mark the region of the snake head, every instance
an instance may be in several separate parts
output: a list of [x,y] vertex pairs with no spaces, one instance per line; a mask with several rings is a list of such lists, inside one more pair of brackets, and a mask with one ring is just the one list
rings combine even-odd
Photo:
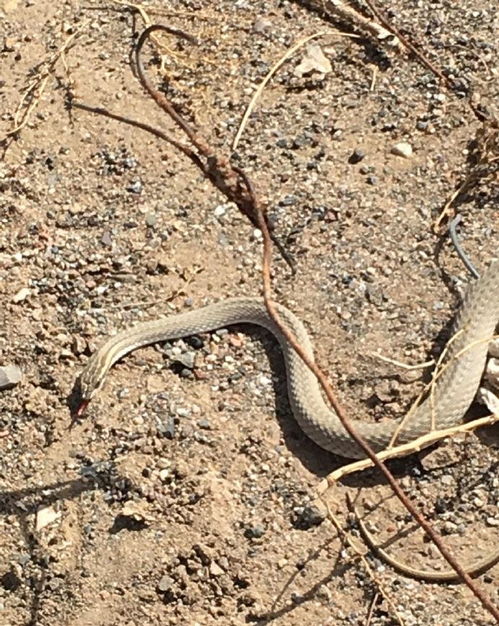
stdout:
[[71,414],[73,424],[84,414],[93,396],[100,388],[104,381],[105,373],[101,368],[89,363],[80,375],[77,381],[75,391],[79,401],[76,407]]

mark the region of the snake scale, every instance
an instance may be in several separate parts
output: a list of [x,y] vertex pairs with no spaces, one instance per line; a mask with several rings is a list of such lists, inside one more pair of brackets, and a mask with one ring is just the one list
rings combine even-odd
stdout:
[[[79,410],[83,410],[93,395],[101,386],[108,371],[115,362],[134,349],[156,342],[179,338],[241,323],[248,323],[264,327],[276,337],[283,352],[286,368],[288,393],[293,414],[303,431],[316,443],[324,449],[347,458],[364,458],[364,454],[343,427],[336,413],[325,403],[317,380],[295,352],[269,315],[261,298],[246,297],[229,299],[194,310],[153,321],[141,323],[110,338],[91,356],[79,379],[82,402]],[[495,259],[484,273],[469,289],[455,321],[454,330],[457,334],[448,347],[445,369],[435,382],[431,399],[427,397],[416,409],[401,429],[397,439],[397,443],[407,443],[425,434],[431,429],[432,417],[436,428],[448,428],[461,422],[478,389],[486,362],[488,343],[499,323],[499,259]],[[368,423],[352,420],[352,424],[361,437],[377,452],[387,447],[400,421],[396,420]],[[295,315],[282,305],[277,305],[278,314],[309,356],[313,358],[313,346],[304,325]]]

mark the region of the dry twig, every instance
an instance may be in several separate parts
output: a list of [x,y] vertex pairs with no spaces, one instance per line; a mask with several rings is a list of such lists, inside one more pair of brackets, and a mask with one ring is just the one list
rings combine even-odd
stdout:
[[26,126],[32,113],[40,101],[49,79],[58,61],[70,47],[74,40],[86,28],[86,22],[68,36],[61,46],[57,50],[49,59],[42,62],[38,67],[34,76],[29,82],[20,99],[14,115],[13,126],[0,141],[3,142],[16,135]]
[[345,544],[355,553],[355,557],[359,559],[362,563],[372,581],[374,582],[385,601],[392,611],[400,626],[404,626],[405,623],[398,612],[395,604],[382,583],[377,576],[367,560],[361,550],[352,539],[348,533],[342,527],[338,519],[332,511],[328,503],[325,499],[321,499],[328,513],[328,518],[336,529],[338,535]]
[[370,355],[372,357],[406,370],[407,371],[411,371],[419,369],[423,369],[430,366],[435,365],[435,361],[433,359],[419,364],[409,365],[400,361],[386,357],[378,353],[371,352]]
[[[499,415],[491,415],[449,428],[433,431],[408,443],[391,447],[377,453],[378,460],[383,461],[413,454],[427,447],[431,444],[446,438],[451,437],[457,434],[471,432],[475,429],[491,425],[499,421]],[[350,474],[364,470],[374,465],[373,461],[369,458],[350,463],[341,467],[327,475],[321,482],[318,487],[319,493],[323,493],[334,485],[341,479]]]
[[274,75],[285,62],[294,55],[297,50],[311,40],[317,38],[327,35],[335,35],[355,38],[358,36],[338,31],[332,30],[328,31],[321,31],[308,36],[300,40],[282,55],[274,64],[257,88],[252,97],[246,109],[233,141],[232,148],[235,151],[246,126],[249,118],[255,107],[257,101],[268,83]]
[[323,13],[335,15],[341,19],[349,23],[362,32],[378,40],[385,41],[393,48],[397,49],[400,45],[398,38],[388,29],[367,17],[342,0],[307,0],[307,4],[317,11]]

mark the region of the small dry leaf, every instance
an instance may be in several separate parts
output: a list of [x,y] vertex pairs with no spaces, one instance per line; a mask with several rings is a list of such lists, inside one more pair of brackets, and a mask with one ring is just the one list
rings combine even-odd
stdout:
[[294,70],[294,75],[300,77],[313,72],[317,72],[324,75],[332,71],[331,63],[327,57],[324,54],[321,47],[316,43],[308,45],[304,56],[299,64]]

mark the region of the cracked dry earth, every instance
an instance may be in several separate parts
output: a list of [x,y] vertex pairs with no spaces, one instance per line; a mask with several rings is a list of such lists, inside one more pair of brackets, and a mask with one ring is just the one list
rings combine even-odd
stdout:
[[[373,575],[344,547],[314,497],[320,478],[345,462],[317,448],[302,434],[290,415],[279,349],[265,332],[241,327],[139,350],[118,363],[89,409],[87,419],[70,430],[68,401],[77,375],[101,339],[129,325],[231,296],[260,293],[261,242],[259,235],[175,148],[125,124],[64,107],[68,88],[78,100],[150,123],[180,137],[170,122],[139,88],[127,58],[142,19],[118,2],[3,0],[0,4],[0,137],[13,127],[16,107],[43,61],[52,57],[67,37],[78,30],[72,46],[55,65],[25,127],[6,146],[0,166],[0,365],[16,365],[24,372],[21,384],[0,393],[0,625],[98,626],[252,624],[344,626],[366,624],[372,602],[371,625],[483,626],[493,621],[464,585],[429,584],[407,578],[368,555]],[[314,339],[317,354],[352,416],[379,421],[402,415],[423,387],[424,376],[376,359],[375,352],[406,363],[421,363],[438,354],[449,337],[451,321],[469,277],[445,237],[434,236],[431,226],[449,195],[469,171],[470,142],[481,126],[464,97],[447,92],[426,67],[372,39],[329,36],[317,40],[332,69],[324,74],[298,72],[306,46],[284,65],[263,92],[235,154],[268,202],[270,217],[298,267],[293,278],[280,258],[273,259],[275,297],[303,318]],[[221,151],[227,152],[251,95],[275,61],[304,36],[323,30],[352,32],[349,26],[313,12],[303,1],[187,1],[160,4],[165,13],[151,18],[186,30],[202,40],[198,48],[163,39],[165,67],[175,102]],[[402,485],[463,563],[473,562],[496,547],[499,539],[497,429],[464,437],[391,464]],[[439,67],[473,88],[492,111],[497,93],[497,7],[488,0],[385,2],[391,20],[416,41]],[[345,507],[345,493],[355,497],[371,531],[397,558],[414,566],[438,570],[446,567],[374,471],[369,470],[337,487],[327,500],[354,537],[358,536]],[[479,269],[485,267],[498,249],[497,187],[486,177],[459,201],[461,241]],[[498,564],[476,581],[495,604],[499,603]],[[390,153],[395,143],[408,142],[414,151],[409,159]],[[153,77],[159,62],[150,47],[146,66]]]

